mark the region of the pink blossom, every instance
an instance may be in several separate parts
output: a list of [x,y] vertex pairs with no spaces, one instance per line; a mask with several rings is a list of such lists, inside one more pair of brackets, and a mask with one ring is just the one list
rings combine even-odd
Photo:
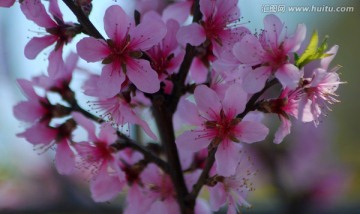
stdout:
[[[301,110],[299,114],[300,119],[304,122],[308,122],[313,121],[317,126],[319,123],[319,119],[324,109],[330,109],[329,104],[333,104],[339,102],[335,93],[338,87],[341,83],[339,76],[336,72],[337,68],[329,72],[321,68],[319,68],[314,70],[312,78],[304,81],[303,86],[305,94],[301,100]],[[305,113],[307,110],[311,112],[311,115]]]
[[176,200],[175,195],[175,190],[173,185],[169,176],[161,171],[157,166],[153,164],[149,164],[146,168],[141,175],[141,179],[145,189],[148,191],[146,193],[148,202],[142,205],[148,205],[150,201],[150,206],[145,213],[151,214],[152,213],[166,214],[170,209],[173,214],[180,213],[179,205]]
[[103,124],[97,137],[95,126],[93,122],[83,116],[82,114],[74,112],[72,115],[78,124],[84,128],[88,134],[88,141],[85,141],[74,144],[74,147],[78,153],[82,161],[82,166],[93,171],[92,178],[90,182],[90,188],[92,195],[92,197],[95,201],[100,202],[107,201],[113,198],[121,191],[125,184],[125,175],[119,168],[116,162],[116,157],[111,146],[116,141],[117,137],[115,133],[117,131],[108,124]]
[[254,188],[251,180],[254,176],[256,172],[253,168],[253,164],[248,156],[244,154],[236,154],[241,157],[239,161],[236,166],[235,173],[229,176],[220,176],[216,175],[212,178],[217,184],[213,187],[209,187],[210,197],[210,205],[212,210],[215,211],[219,210],[220,207],[227,204],[228,206],[227,214],[235,214],[240,212],[238,206],[252,207],[246,200],[246,198],[249,192],[254,191]]
[[104,18],[105,31],[110,38],[106,41],[90,37],[82,39],[77,45],[77,49],[79,56],[89,62],[94,62],[102,60],[105,65],[102,70],[102,73],[99,81],[103,85],[107,85],[103,88],[108,92],[103,94],[105,98],[112,97],[120,91],[120,87],[127,77],[140,90],[149,93],[153,93],[159,90],[160,84],[157,73],[152,69],[149,62],[140,58],[143,51],[147,50],[162,40],[166,33],[166,25],[159,19],[150,20],[148,19],[143,20],[136,28],[133,20],[125,13],[121,7],[115,5],[107,8]]
[[105,118],[108,121],[112,123],[116,126],[122,126],[126,124],[137,124],[141,126],[144,130],[146,134],[155,140],[157,139],[156,135],[152,132],[147,122],[141,119],[133,106],[137,104],[126,101],[124,97],[120,95],[117,95],[111,98],[101,99],[93,102],[93,106],[102,113],[101,117]]
[[255,66],[255,69],[244,77],[244,89],[250,93],[255,93],[261,90],[264,86],[267,79],[273,75],[278,79],[283,86],[291,89],[295,89],[298,86],[301,74],[298,68],[289,62],[289,57],[293,57],[288,53],[297,51],[299,48],[306,35],[306,28],[304,24],[299,24],[294,35],[290,37],[286,35],[282,38],[283,24],[277,16],[273,15],[267,15],[264,19],[264,24],[265,28],[258,39],[256,36],[248,34],[243,37],[241,41],[235,44],[233,48],[233,53],[243,64]]
[[[33,78],[33,80],[34,84],[43,88],[46,90],[52,91],[56,91],[62,94],[66,92],[69,86],[72,79],[73,72],[77,64],[78,60],[78,56],[74,53],[70,53],[64,63],[62,59],[58,61],[57,57],[55,59],[50,56],[49,59],[49,63],[48,72],[49,76],[43,75],[37,76]],[[53,63],[50,61],[55,61],[59,62],[59,66],[53,66]],[[55,53],[57,52],[51,52],[53,53],[51,54]]]
[[[21,5],[21,9],[26,17],[28,19],[34,22],[41,27],[45,28],[47,33],[50,34],[42,37],[35,37],[30,40],[25,47],[25,56],[29,59],[33,59],[44,49],[52,44],[56,43],[54,50],[51,54],[55,54],[57,58],[61,57],[62,49],[64,45],[71,41],[72,38],[78,33],[72,23],[67,23],[63,21],[63,16],[60,10],[58,5],[57,0],[50,0],[49,11],[53,18],[53,19],[49,16],[40,0],[25,0]],[[56,54],[53,52],[57,52]]]
[[196,124],[200,124],[195,130],[186,131],[177,138],[176,142],[179,149],[181,149],[195,152],[207,147],[210,143],[212,147],[219,146],[215,156],[218,173],[222,175],[227,176],[234,174],[236,166],[239,160],[239,156],[237,155],[241,148],[241,144],[237,143],[240,142],[251,143],[264,140],[268,132],[268,128],[258,122],[245,120],[242,120],[236,116],[244,111],[247,98],[246,94],[239,86],[233,85],[228,88],[222,101],[215,92],[206,86],[199,86],[195,89],[194,96],[197,107],[198,115],[194,115],[197,119]]
[[[166,21],[167,33],[160,43],[156,44],[150,49],[145,52],[150,59],[150,63],[152,68],[156,71],[158,75],[160,80],[165,80],[166,78],[177,70],[184,57],[184,51],[180,49],[178,43],[176,39],[176,33],[180,27],[176,21],[172,20]],[[160,19],[157,14],[153,13],[148,13],[144,15],[143,19],[156,19],[156,18]]]
[[238,0],[230,0],[226,1],[216,0],[212,1],[206,0],[200,0],[200,9],[202,13],[203,17],[200,25],[196,23],[191,24],[187,26],[182,27],[178,32],[177,36],[179,43],[184,45],[188,43],[194,46],[198,46],[206,41],[210,42],[213,46],[213,50],[215,55],[219,55],[221,53],[221,49],[225,47],[230,46],[234,43],[239,39],[240,39],[243,33],[248,32],[247,28],[241,27],[237,27],[236,24],[240,17],[240,11],[237,5]]
[[285,136],[290,134],[291,125],[290,116],[298,118],[298,114],[299,102],[303,93],[301,89],[291,90],[289,88],[285,88],[281,93],[278,99],[272,99],[263,103],[262,107],[265,112],[278,114],[279,118],[280,118],[281,122],[280,126],[276,132],[275,135],[274,143],[278,144],[282,142]]

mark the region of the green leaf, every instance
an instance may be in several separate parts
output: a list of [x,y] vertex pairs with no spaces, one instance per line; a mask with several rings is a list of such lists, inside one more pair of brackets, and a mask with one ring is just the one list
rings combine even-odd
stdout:
[[295,64],[298,68],[302,68],[304,66],[308,63],[312,61],[324,58],[333,55],[325,53],[326,50],[328,46],[327,47],[327,42],[328,36],[325,36],[325,37],[318,48],[318,44],[319,40],[317,31],[314,31],[311,38],[308,46],[302,55],[298,57],[295,52],[294,58],[295,60]]
[[296,62],[296,66],[300,67],[298,68],[303,67],[299,65],[301,65],[310,57],[315,54],[317,49],[318,43],[318,35],[317,31],[314,31],[312,35],[308,46],[304,52],[299,58]]

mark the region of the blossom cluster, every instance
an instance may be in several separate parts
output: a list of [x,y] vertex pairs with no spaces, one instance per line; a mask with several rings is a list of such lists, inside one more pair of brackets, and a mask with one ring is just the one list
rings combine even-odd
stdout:
[[[50,148],[56,148],[55,165],[60,174],[70,174],[80,170],[90,172],[90,190],[95,201],[100,202],[111,200],[123,190],[127,191],[125,213],[166,213],[168,209],[176,213],[210,213],[227,204],[228,213],[238,213],[240,206],[251,207],[245,198],[254,188],[251,181],[256,171],[244,146],[273,137],[273,143],[280,144],[291,131],[291,121],[312,122],[317,126],[332,104],[338,102],[335,92],[341,82],[337,73],[339,66],[330,69],[330,64],[337,52],[338,45],[328,49],[326,38],[320,44],[317,32],[313,33],[306,43],[307,30],[305,24],[299,24],[293,33],[289,33],[283,22],[275,15],[267,15],[264,19],[264,28],[259,32],[253,32],[240,22],[241,15],[237,0],[182,0],[156,7],[161,1],[150,5],[145,1],[137,0],[134,18],[115,2],[104,11],[104,23],[105,37],[99,33],[89,19],[91,15],[91,0],[62,0],[76,16],[78,23],[64,20],[57,0],[49,0],[48,4],[38,0],[23,0],[18,3],[26,18],[45,30],[44,36],[31,38],[24,50],[25,58],[36,59],[41,51],[49,52],[47,74],[34,77],[30,80],[17,80],[27,99],[14,106],[14,116],[29,125],[24,132],[17,134],[43,152]],[[78,70],[78,60],[101,64],[101,72],[85,71],[86,79],[82,86],[83,93],[72,90],[71,83],[77,81],[73,74]],[[139,126],[153,142],[139,142],[124,130],[135,125]],[[269,129],[263,122],[272,114],[276,114],[281,122],[274,136],[269,136]],[[92,97],[89,106],[80,106],[76,99],[82,95]],[[201,190],[210,192],[210,203],[197,196]],[[80,129],[86,131],[86,138],[79,140],[74,137]],[[64,60],[64,48],[76,47]],[[156,132],[147,119],[153,117],[158,127]],[[62,100],[55,103],[49,96],[56,93]],[[15,1],[3,1],[0,6],[11,7]],[[82,37],[77,43],[73,45],[73,37]],[[97,111],[92,114],[86,108]]]

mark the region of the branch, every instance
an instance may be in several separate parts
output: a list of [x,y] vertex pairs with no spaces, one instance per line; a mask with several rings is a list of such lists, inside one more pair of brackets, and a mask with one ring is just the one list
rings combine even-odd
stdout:
[[120,139],[119,139],[113,144],[111,146],[118,151],[122,150],[126,148],[130,148],[139,152],[144,155],[145,160],[149,161],[154,163],[164,171],[165,173],[170,174],[170,170],[171,172],[169,165],[164,161],[156,156],[144,147],[134,141],[128,137],[122,134],[121,133]]
[[205,166],[197,182],[193,185],[193,189],[191,193],[188,195],[187,200],[195,200],[197,197],[202,187],[205,183],[209,176],[209,173],[215,161],[215,154],[217,150],[217,147],[211,147],[213,148],[209,149],[208,155],[205,161]]
[[275,85],[278,83],[279,83],[277,79],[274,79],[266,83],[265,87],[259,92],[255,93],[250,99],[246,105],[246,107],[244,111],[241,114],[237,115],[237,118],[244,118],[247,113],[254,110],[258,107],[256,102],[263,94],[266,90]]
[[95,27],[92,23],[84,13],[81,8],[76,5],[73,0],[63,0],[63,1],[74,14],[77,18],[79,22],[85,31],[84,33],[88,34],[88,35],[98,39],[102,39],[105,40],[105,39]]

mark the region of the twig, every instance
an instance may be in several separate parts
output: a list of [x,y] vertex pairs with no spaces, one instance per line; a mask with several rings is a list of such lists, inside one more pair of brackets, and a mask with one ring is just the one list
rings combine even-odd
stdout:
[[77,18],[79,22],[85,31],[84,33],[85,33],[95,38],[105,40],[105,39],[95,27],[92,23],[84,13],[81,8],[76,5],[73,0],[63,0],[63,1],[69,8],[74,14]]

